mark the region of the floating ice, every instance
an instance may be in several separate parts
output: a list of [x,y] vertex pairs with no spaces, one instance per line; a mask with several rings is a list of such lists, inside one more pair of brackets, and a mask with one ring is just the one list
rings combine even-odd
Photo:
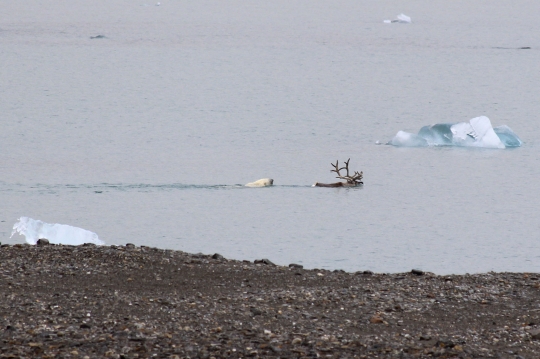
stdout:
[[402,14],[397,15],[397,19],[393,20],[385,20],[382,22],[387,23],[410,23],[412,22],[410,17],[402,13]]
[[399,131],[393,139],[388,143],[395,146],[404,147],[423,147],[428,146],[428,142],[423,138],[418,135],[410,133],[403,131]]
[[411,18],[408,16],[402,13],[403,14],[397,15],[397,18],[398,22],[403,23],[411,23]]
[[26,237],[26,242],[30,244],[36,244],[39,239],[43,238],[48,239],[50,243],[56,244],[79,245],[86,243],[93,243],[99,245],[106,244],[99,239],[97,234],[81,228],[60,224],[51,224],[47,223],[27,217],[21,217],[18,222],[14,224],[11,238],[17,231],[17,233]]
[[406,147],[445,146],[458,146],[471,147],[494,148],[520,147],[522,142],[519,138],[509,127],[505,125],[493,128],[488,117],[484,116],[480,116],[472,119],[467,122],[440,124],[436,124],[422,127],[417,135],[403,131],[399,131],[393,139],[387,143],[395,146]]
[[494,131],[506,147],[520,147],[522,143],[522,142],[518,136],[506,125],[502,125],[497,127],[496,128],[495,126]]

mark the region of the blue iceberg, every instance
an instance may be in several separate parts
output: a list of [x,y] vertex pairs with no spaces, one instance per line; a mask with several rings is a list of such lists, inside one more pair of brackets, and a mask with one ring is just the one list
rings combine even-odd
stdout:
[[502,149],[510,147],[520,147],[522,143],[520,139],[508,126],[504,125],[493,128],[488,117],[484,116],[480,116],[472,119],[467,122],[436,124],[422,127],[417,135],[400,130],[388,144],[401,147],[453,146],[474,147],[489,148],[497,148]]
[[495,126],[494,131],[505,146],[506,147],[519,147],[522,145],[522,141],[520,139],[511,129],[511,128],[506,125],[502,125],[497,127],[496,128]]

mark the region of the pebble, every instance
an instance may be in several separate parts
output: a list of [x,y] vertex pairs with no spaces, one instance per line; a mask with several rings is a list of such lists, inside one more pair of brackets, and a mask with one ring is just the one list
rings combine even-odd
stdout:
[[411,272],[413,274],[420,276],[424,274],[425,273],[421,270],[417,269],[412,269]]
[[263,258],[265,259],[255,260],[254,263],[257,264],[262,264],[275,266],[275,264],[268,259]]
[[536,340],[540,340],[540,328],[536,328],[529,331],[529,335],[530,334],[532,339]]

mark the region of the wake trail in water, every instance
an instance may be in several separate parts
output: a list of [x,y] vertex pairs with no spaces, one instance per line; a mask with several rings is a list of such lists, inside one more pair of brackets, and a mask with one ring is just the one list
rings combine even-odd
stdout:
[[[223,184],[211,185],[183,184],[182,183],[162,184],[153,184],[141,183],[137,184],[115,183],[85,184],[56,184],[52,185],[48,184],[11,184],[0,182],[0,192],[33,192],[50,193],[52,194],[65,191],[70,191],[91,190],[97,193],[101,193],[105,191],[137,191],[142,192],[161,191],[184,190],[213,190],[254,189],[241,184],[227,185]],[[311,185],[276,185],[263,188],[296,188],[311,187]]]

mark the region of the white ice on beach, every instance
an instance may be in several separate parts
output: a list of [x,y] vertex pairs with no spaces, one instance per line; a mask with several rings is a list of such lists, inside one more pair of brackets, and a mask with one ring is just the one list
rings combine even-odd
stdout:
[[387,144],[402,147],[448,146],[478,147],[485,148],[494,148],[503,149],[509,147],[517,147],[521,146],[522,142],[519,138],[508,126],[504,125],[493,128],[488,117],[484,116],[479,116],[468,121],[452,124],[435,124],[422,127],[417,135],[403,131],[399,131]]
[[104,245],[105,243],[99,239],[97,234],[81,228],[56,223],[52,224],[46,223],[40,220],[35,220],[28,217],[21,217],[18,222],[14,224],[11,237],[16,233],[26,236],[26,242],[33,245],[37,243],[38,239],[46,239],[51,243],[55,244],[78,245],[86,243],[92,243],[98,245]]

